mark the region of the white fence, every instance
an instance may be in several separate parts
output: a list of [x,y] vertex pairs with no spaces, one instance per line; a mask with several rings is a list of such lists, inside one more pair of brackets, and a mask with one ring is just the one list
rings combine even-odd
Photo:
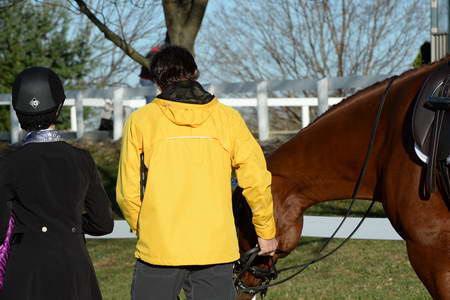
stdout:
[[[367,218],[352,238],[357,239],[393,240],[400,240],[402,239],[393,228],[387,218]],[[330,237],[341,221],[343,217],[304,216],[304,226],[303,224],[302,236],[307,237]],[[123,220],[116,220],[114,226],[114,231],[110,234],[103,236],[85,236],[88,238],[104,238],[108,239],[113,238],[136,238],[135,234],[131,232],[127,223]],[[345,238],[350,235],[361,219],[359,218],[347,218],[347,219],[341,228],[336,234],[336,238]]]
[[[306,126],[310,121],[309,107],[318,105],[318,113],[320,114],[326,111],[330,105],[340,102],[341,98],[329,98],[333,91],[339,89],[360,89],[368,86],[387,77],[386,75],[375,75],[373,76],[361,76],[325,78],[319,80],[311,79],[259,81],[236,83],[226,83],[210,85],[204,87],[217,96],[224,103],[234,107],[256,107],[258,119],[258,134],[261,141],[267,140],[270,136],[269,121],[269,107],[296,106],[302,108],[302,127]],[[144,96],[156,94],[155,89],[150,87],[143,87],[139,88],[115,88],[95,89],[80,91],[68,91],[65,105],[71,107],[71,129],[77,133],[77,138],[81,138],[85,131],[83,115],[83,107],[88,106],[103,107],[106,99],[112,100],[114,109],[114,125],[113,140],[121,138],[124,118],[124,106],[139,107],[145,104]],[[297,94],[304,91],[308,91],[317,94],[317,98],[270,98],[271,94],[287,92]],[[15,113],[11,109],[11,129],[10,138],[12,143],[18,142],[20,129]],[[10,105],[11,96],[7,94],[0,94],[0,105]],[[241,94],[246,96],[241,98],[228,98],[222,97],[230,94],[237,95]]]

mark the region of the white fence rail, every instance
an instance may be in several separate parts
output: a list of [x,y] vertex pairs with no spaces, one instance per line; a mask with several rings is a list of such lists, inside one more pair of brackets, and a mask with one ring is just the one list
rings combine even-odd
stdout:
[[[367,218],[352,238],[357,239],[393,240],[400,240],[402,239],[393,228],[387,218]],[[302,234],[303,237],[330,237],[341,221],[342,217],[305,216]],[[123,220],[116,220],[114,226],[114,231],[110,234],[103,236],[94,236],[86,235],[87,238],[101,238],[105,239],[126,238],[136,238],[135,234],[131,232],[127,223]],[[336,238],[347,238],[362,218],[347,218],[344,224],[336,234]]]
[[[268,139],[270,135],[269,122],[269,107],[292,106],[302,107],[302,126],[306,126],[310,122],[309,115],[309,108],[317,105],[319,114],[325,112],[330,104],[336,104],[341,98],[329,98],[332,91],[339,89],[360,89],[368,86],[387,77],[386,75],[375,75],[373,76],[360,76],[325,78],[319,80],[311,79],[259,81],[236,83],[226,83],[210,85],[204,85],[207,89],[221,99],[223,103],[236,107],[257,107],[259,140],[263,141]],[[83,137],[85,131],[83,115],[83,107],[88,106],[103,107],[106,99],[112,100],[114,109],[114,125],[113,140],[121,138],[124,118],[124,105],[135,108],[145,105],[144,96],[157,94],[153,87],[143,87],[139,88],[115,88],[95,89],[80,91],[68,91],[65,105],[71,107],[71,129],[77,132],[77,138]],[[273,98],[268,96],[278,93],[286,92],[297,93],[307,91],[317,94],[317,98]],[[12,143],[18,142],[20,129],[15,113],[11,109],[11,127],[10,138]],[[0,105],[10,105],[12,97],[8,94],[0,94]],[[235,95],[242,94],[246,96],[241,98],[224,98],[231,94]]]

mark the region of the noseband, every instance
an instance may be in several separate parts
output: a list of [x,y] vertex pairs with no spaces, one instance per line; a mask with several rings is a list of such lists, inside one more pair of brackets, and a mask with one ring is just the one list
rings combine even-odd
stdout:
[[[235,262],[233,270],[233,277],[236,288],[238,292],[244,292],[251,295],[256,295],[259,291],[263,297],[266,293],[268,288],[260,289],[264,286],[268,285],[270,281],[276,279],[278,276],[278,272],[276,268],[274,263],[270,266],[268,270],[262,269],[252,264],[260,251],[260,249],[257,245],[256,247],[249,250],[243,254],[239,260]],[[250,287],[244,283],[241,279],[246,272],[248,272],[256,278],[260,279],[258,285]],[[276,250],[275,253],[278,254],[286,254],[289,253],[281,250]]]

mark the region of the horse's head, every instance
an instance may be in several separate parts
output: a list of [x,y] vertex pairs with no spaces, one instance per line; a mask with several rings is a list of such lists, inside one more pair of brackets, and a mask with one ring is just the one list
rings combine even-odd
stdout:
[[238,294],[237,299],[242,300],[252,299],[253,295],[259,292],[264,293],[265,291],[264,286],[277,277],[277,272],[275,266],[279,253],[273,256],[258,256],[259,249],[257,246],[257,236],[252,221],[252,213],[242,194],[242,190],[238,187],[233,195],[233,206],[238,236],[241,258],[235,263],[234,270],[234,279]]

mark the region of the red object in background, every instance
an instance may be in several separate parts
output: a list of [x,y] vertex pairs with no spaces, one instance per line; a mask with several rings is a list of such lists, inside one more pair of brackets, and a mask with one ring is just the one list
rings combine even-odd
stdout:
[[[150,71],[146,68],[142,66],[141,69],[141,71],[139,75],[140,79],[153,81]],[[153,55],[161,49],[161,46],[154,46],[156,47],[152,47],[148,53],[147,52],[146,58],[149,59],[150,62],[153,56]]]
[[148,57],[152,52],[153,54],[158,51],[159,51],[161,47],[159,46],[154,46],[156,47],[152,47],[150,51],[147,55],[146,57]]

